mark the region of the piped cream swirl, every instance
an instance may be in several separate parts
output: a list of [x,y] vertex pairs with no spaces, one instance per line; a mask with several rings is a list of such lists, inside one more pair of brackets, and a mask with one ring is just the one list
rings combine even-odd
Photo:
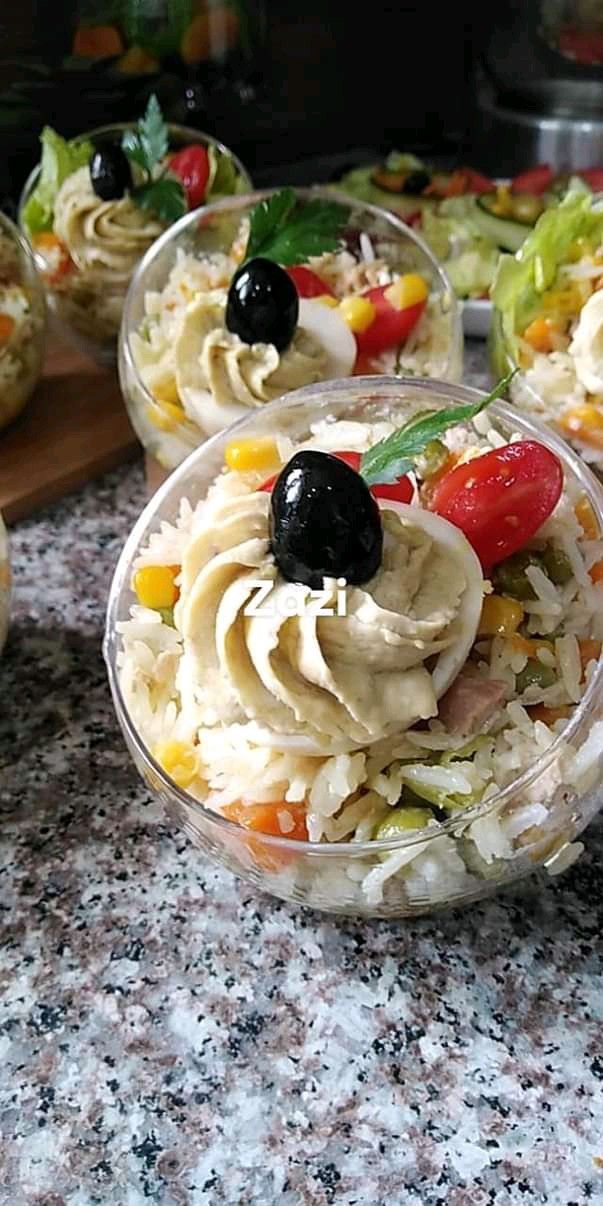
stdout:
[[[269,539],[269,494],[259,492],[213,500],[204,513],[203,525],[184,552],[181,594],[175,617],[184,638],[178,685],[182,698],[194,708],[202,725],[225,725],[253,720],[275,733],[303,736],[311,753],[367,745],[403,732],[417,721],[437,715],[437,701],[465,661],[476,634],[481,607],[483,582],[478,561],[462,534],[445,521],[418,508],[386,503],[382,511],[384,550],[381,568],[369,582],[347,590],[347,615],[324,616],[287,614],[292,595],[307,600],[308,587],[283,580],[271,554]],[[260,579],[271,584],[270,615],[250,615],[245,612]],[[336,584],[330,583],[333,602]]]
[[127,284],[139,259],[164,229],[163,223],[135,203],[127,193],[122,198],[104,201],[97,196],[92,187],[88,167],[82,167],[68,177],[62,185],[56,197],[54,215],[54,231],[68,249],[70,256],[80,271],[94,277],[100,283]]

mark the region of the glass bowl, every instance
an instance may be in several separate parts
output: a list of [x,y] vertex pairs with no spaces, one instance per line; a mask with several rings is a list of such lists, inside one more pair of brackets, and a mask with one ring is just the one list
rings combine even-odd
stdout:
[[[145,299],[164,287],[178,256],[189,253],[198,256],[230,249],[238,234],[241,221],[258,201],[270,196],[273,190],[263,190],[244,196],[225,199],[185,216],[160,238],[142,260],[132,281],[125,304],[119,347],[119,368],[122,391],[132,423],[143,445],[164,468],[171,470],[205,439],[206,435],[193,416],[183,411],[177,391],[167,404],[149,391],[137,364],[134,338],[146,316]],[[418,272],[428,280],[430,287],[430,322],[420,324],[416,350],[403,359],[401,374],[436,377],[457,382],[462,375],[463,335],[460,308],[444,272],[432,253],[419,236],[394,215],[371,205],[356,201],[333,190],[315,187],[294,190],[302,203],[317,199],[343,206],[347,215],[344,231],[344,246],[362,256],[367,235],[373,250],[398,272]],[[236,411],[244,412],[246,405],[237,403],[223,408],[230,413],[225,425],[233,421]],[[258,396],[256,405],[265,405]]]
[[[425,830],[382,841],[325,844],[292,840],[250,831],[207,808],[165,773],[141,737],[124,702],[119,677],[120,623],[130,617],[132,567],[140,549],[165,521],[175,522],[183,496],[193,505],[202,498],[223,466],[225,446],[232,438],[286,434],[300,441],[308,437],[311,423],[331,417],[364,421],[390,417],[399,422],[427,405],[446,406],[476,401],[480,392],[440,381],[369,377],[335,381],[297,391],[258,411],[206,442],[172,473],[145,508],[127,540],[115,572],[108,600],[104,652],[115,709],[127,744],[141,776],[196,847],[260,889],[286,900],[340,914],[388,917],[410,916],[463,904],[492,893],[498,886],[523,877],[544,864],[553,874],[572,862],[583,846],[575,840],[601,806],[601,765],[592,743],[601,747],[603,729],[602,666],[600,661],[580,703],[563,733],[563,741],[576,757],[575,774],[570,784],[557,781],[560,737],[516,780],[487,800],[457,813],[432,833]],[[506,439],[512,432],[540,441],[562,458],[566,474],[587,497],[599,524],[603,527],[603,492],[588,470],[567,446],[544,427],[501,402],[490,406],[490,419]],[[382,898],[367,890],[367,877],[382,865],[383,857],[395,852],[405,864],[421,856],[410,878],[404,871],[388,880]],[[488,826],[511,823],[505,857],[482,858],[475,843],[478,832],[487,840]],[[512,817],[528,801],[544,805],[546,819],[513,837]]]
[[[150,237],[140,254],[133,252],[131,268],[115,270],[107,268],[91,276],[89,267],[75,265],[68,257],[69,271],[64,271],[60,260],[58,268],[52,250],[45,253],[43,241],[34,250],[37,264],[45,282],[50,311],[60,333],[85,353],[101,364],[112,364],[116,361],[118,335],[124,301],[131,276],[138,261],[157,236],[156,230]],[[246,169],[234,153],[211,135],[195,129],[175,124],[168,124],[170,150],[175,151],[190,145],[199,144],[229,155],[237,171],[241,189],[248,189],[252,182]],[[82,133],[81,139],[90,139],[96,148],[108,144],[120,144],[123,132],[134,127],[132,123],[114,123]],[[40,164],[34,167],[25,184],[19,202],[19,223],[27,238],[22,216],[24,207],[37,184],[40,171]]]
[[11,593],[11,575],[7,531],[0,513],[0,653],[4,645],[6,638],[8,627]]
[[0,212],[0,429],[9,424],[23,410],[39,378],[45,350],[46,310],[44,290],[30,246],[13,222]]

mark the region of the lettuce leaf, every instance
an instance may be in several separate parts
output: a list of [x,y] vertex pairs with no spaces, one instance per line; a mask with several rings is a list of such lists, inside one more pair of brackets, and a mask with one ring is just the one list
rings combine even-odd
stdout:
[[21,220],[28,234],[32,235],[52,228],[55,199],[60,187],[66,178],[81,167],[87,164],[93,151],[92,143],[86,140],[75,139],[69,142],[63,138],[50,127],[45,126],[40,137],[42,148],[39,179],[21,213]]
[[592,194],[571,190],[557,207],[544,212],[516,255],[501,255],[491,295],[498,314],[504,341],[513,359],[517,361],[517,336],[538,312],[541,296],[553,283],[561,264],[566,260],[572,244],[579,238],[603,238],[603,213],[594,207]]
[[435,254],[442,262],[457,296],[464,298],[481,296],[489,290],[494,277],[500,254],[498,247],[489,239],[483,236],[475,219],[476,201],[475,196],[462,196],[441,201],[436,209],[424,208],[421,233]]

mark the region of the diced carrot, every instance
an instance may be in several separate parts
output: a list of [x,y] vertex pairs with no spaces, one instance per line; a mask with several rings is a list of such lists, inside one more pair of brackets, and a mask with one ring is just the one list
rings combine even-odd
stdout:
[[574,510],[576,518],[584,533],[585,538],[589,540],[594,540],[598,539],[600,535],[599,526],[591,504],[587,496],[583,494],[576,504]]
[[[304,841],[308,840],[306,821],[306,809],[301,805],[284,802],[247,804],[240,800],[223,807],[222,812],[228,819],[236,821],[246,828],[269,835]],[[291,829],[281,825],[281,814],[288,814],[293,825]]]
[[603,561],[598,561],[590,568],[589,575],[593,583],[599,583],[603,581]]
[[523,332],[523,339],[536,351],[544,353],[553,351],[555,346],[555,335],[557,332],[555,325],[550,319],[540,317],[533,320]]
[[98,59],[113,57],[122,54],[124,50],[123,40],[118,29],[111,25],[92,25],[78,28],[74,34],[73,51],[74,56]]
[[0,344],[4,344],[8,342],[15,328],[15,321],[9,314],[0,313]]
[[537,657],[539,650],[546,649],[552,652],[554,648],[552,642],[542,639],[532,639],[526,638],[516,632],[510,637],[514,652],[522,653],[531,658]]
[[41,232],[33,237],[32,242],[35,250],[41,254],[45,262],[43,274],[50,284],[55,284],[75,266],[66,247],[53,231]]
[[561,719],[568,719],[571,715],[572,709],[569,707],[550,708],[543,704],[538,704],[530,706],[526,709],[534,722],[538,721],[550,725]]
[[583,674],[585,673],[586,668],[590,661],[599,659],[601,652],[601,642],[594,639],[583,639],[578,641],[581,662]]

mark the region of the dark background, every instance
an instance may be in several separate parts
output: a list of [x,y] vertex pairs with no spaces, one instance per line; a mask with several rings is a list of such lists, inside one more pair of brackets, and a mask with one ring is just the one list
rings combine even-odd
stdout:
[[278,169],[288,164],[290,174],[324,179],[330,171],[362,160],[368,151],[385,152],[393,147],[454,155],[467,144],[474,89],[474,65],[482,33],[472,5],[385,2],[377,0],[363,7],[330,0],[266,0],[265,43],[235,81],[215,71],[211,79],[194,69],[109,83],[103,69],[76,71],[64,64],[72,43],[76,5],[63,0],[4,0],[0,17],[0,131],[1,146],[0,196],[15,200],[29,168],[38,160],[38,133],[46,121],[68,137],[110,120],[130,119],[139,115],[148,90],[157,90],[167,117],[210,130],[238,151],[258,182],[278,179]]

